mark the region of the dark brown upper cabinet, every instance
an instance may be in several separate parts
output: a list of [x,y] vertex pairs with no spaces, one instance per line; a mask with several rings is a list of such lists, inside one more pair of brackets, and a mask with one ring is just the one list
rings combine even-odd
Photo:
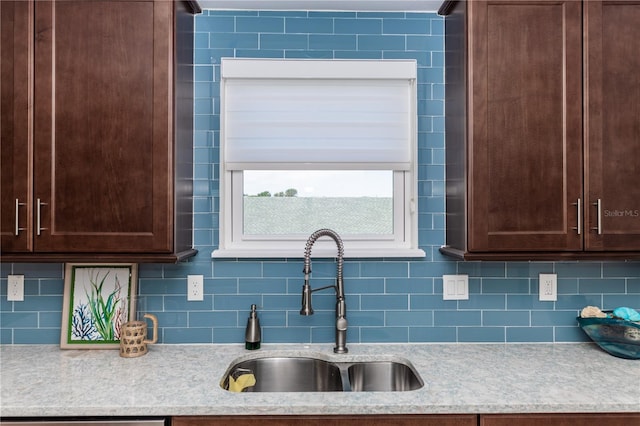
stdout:
[[198,12],[195,2],[139,1],[1,1],[2,32],[1,189],[2,193],[0,239],[3,262],[120,261],[143,262],[175,262],[196,254],[192,246],[193,66],[193,14]]
[[640,81],[637,76],[640,65],[640,1],[571,1],[525,0],[520,1],[495,1],[445,2],[439,12],[445,16],[447,242],[441,252],[463,259],[577,259],[640,258]]

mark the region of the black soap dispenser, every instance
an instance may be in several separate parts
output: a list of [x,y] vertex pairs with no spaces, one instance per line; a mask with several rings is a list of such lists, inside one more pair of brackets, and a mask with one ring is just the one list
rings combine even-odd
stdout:
[[252,303],[251,309],[247,323],[245,337],[245,349],[250,350],[255,350],[260,349],[261,337],[261,329],[258,317],[257,316],[256,305]]

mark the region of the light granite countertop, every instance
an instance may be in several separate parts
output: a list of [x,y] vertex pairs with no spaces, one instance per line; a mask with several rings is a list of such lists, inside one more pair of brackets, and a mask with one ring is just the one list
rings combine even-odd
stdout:
[[[332,345],[264,345],[259,351],[246,351],[243,345],[215,345],[152,345],[148,354],[138,358],[121,358],[116,350],[63,350],[53,345],[7,345],[0,347],[0,415],[4,417],[53,416],[148,416],[267,414],[365,414],[497,413],[640,412],[640,394],[638,387],[640,360],[625,360],[614,357],[591,344],[352,344],[348,354],[333,355]],[[267,355],[318,356],[327,360],[350,361],[402,358],[410,361],[424,380],[425,386],[418,390],[402,392],[233,393],[221,389],[218,382],[234,359]]]

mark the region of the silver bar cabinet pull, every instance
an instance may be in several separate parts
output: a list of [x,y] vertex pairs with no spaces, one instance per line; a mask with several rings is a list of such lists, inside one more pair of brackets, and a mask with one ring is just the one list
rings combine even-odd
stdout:
[[37,230],[37,235],[40,236],[42,230],[46,230],[48,228],[42,228],[41,225],[41,206],[46,205],[48,205],[48,203],[41,202],[40,198],[38,198],[37,201],[37,222],[36,226]]
[[593,230],[597,231],[597,234],[600,235],[602,234],[602,211],[601,200],[599,197],[596,202],[591,205],[596,206],[597,210],[597,226],[594,228],[590,228]]
[[27,204],[25,203],[20,203],[18,199],[16,197],[15,202],[15,236],[18,236],[20,231],[22,231],[26,229],[19,226],[19,206],[24,206]]
[[582,228],[581,212],[582,208],[581,204],[581,200],[582,199],[578,198],[576,203],[571,204],[576,206],[577,223],[577,227],[573,228],[577,230],[577,234],[581,236]]

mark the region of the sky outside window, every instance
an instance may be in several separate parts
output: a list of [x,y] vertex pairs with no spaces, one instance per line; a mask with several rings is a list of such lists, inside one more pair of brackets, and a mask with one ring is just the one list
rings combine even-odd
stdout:
[[244,178],[244,194],[250,196],[259,194],[267,191],[272,195],[283,192],[292,188],[297,190],[296,196],[301,197],[376,197],[393,198],[393,171],[367,170],[352,170],[348,171],[318,170],[273,171],[265,170],[246,170],[243,172]]

